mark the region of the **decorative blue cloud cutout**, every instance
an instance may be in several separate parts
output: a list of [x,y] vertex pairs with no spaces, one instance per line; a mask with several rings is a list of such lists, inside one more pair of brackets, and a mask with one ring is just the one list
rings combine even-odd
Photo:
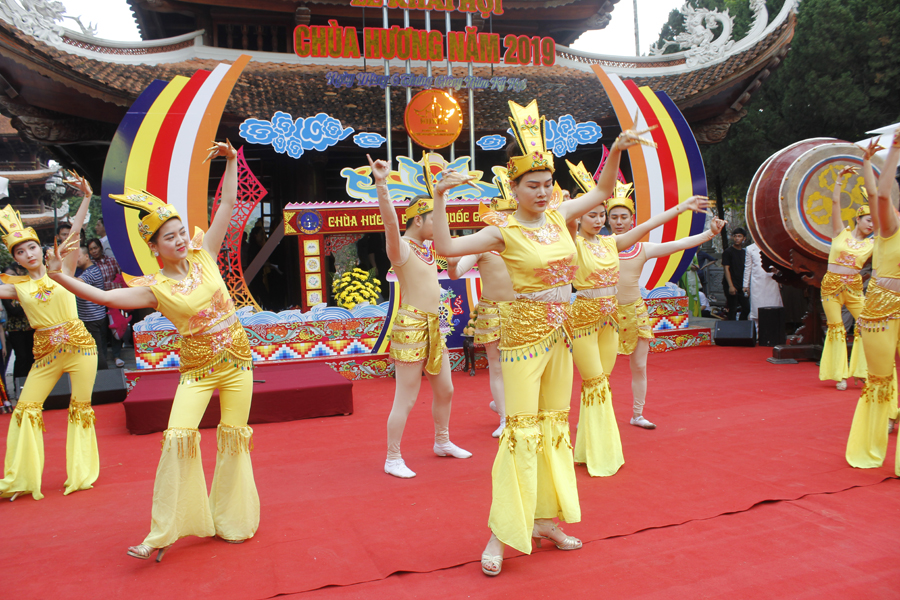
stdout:
[[298,158],[307,150],[324,150],[349,136],[355,130],[350,127],[344,128],[338,120],[324,113],[319,113],[313,117],[293,119],[290,114],[279,111],[273,115],[272,120],[247,119],[239,126],[239,133],[242,138],[253,144],[272,145],[274,150],[279,153],[285,153],[294,158]]
[[[556,157],[562,157],[569,153],[574,152],[577,146],[593,144],[600,140],[602,133],[601,127],[592,121],[577,123],[572,115],[562,115],[558,121],[552,120],[546,120],[546,141],[547,149],[553,152]],[[509,136],[514,136],[512,129],[508,129]]]
[[499,150],[504,148],[507,143],[507,139],[501,135],[485,135],[475,142],[482,150]]
[[378,133],[364,132],[363,133],[359,133],[353,136],[353,140],[356,145],[362,148],[379,148],[386,142],[386,138]]

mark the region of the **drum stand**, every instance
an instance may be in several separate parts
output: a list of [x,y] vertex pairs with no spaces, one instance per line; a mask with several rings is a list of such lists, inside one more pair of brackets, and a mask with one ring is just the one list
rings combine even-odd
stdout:
[[820,287],[822,278],[826,271],[827,265],[810,259],[791,250],[792,271],[779,270],[775,276],[776,280],[785,285],[805,288],[808,292],[808,300],[807,309],[802,321],[802,325],[787,340],[786,344],[773,346],[773,356],[766,361],[776,364],[793,364],[801,360],[819,360],[823,349],[825,335],[823,327]]

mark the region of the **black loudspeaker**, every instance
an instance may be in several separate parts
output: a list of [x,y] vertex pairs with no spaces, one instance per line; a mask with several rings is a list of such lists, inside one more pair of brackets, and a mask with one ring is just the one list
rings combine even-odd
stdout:
[[758,345],[772,347],[779,345],[785,344],[786,340],[784,311],[783,307],[762,307],[758,309]]
[[[93,389],[91,401],[93,405],[105,404],[123,401],[127,395],[126,381],[124,371],[117,369],[98,370]],[[44,409],[68,409],[71,393],[71,386],[69,374],[65,373],[57,382],[44,403]],[[27,378],[19,377],[15,381],[19,396]]]
[[718,346],[747,346],[751,347],[755,346],[755,325],[753,321],[748,320],[746,321],[717,321],[715,326],[714,337],[715,344]]

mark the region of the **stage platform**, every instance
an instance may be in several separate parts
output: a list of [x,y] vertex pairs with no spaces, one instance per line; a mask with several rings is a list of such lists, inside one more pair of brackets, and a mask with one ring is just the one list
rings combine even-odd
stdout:
[[[589,478],[584,467],[576,467],[583,520],[563,528],[584,541],[584,549],[566,553],[546,546],[527,557],[508,549],[501,576],[489,579],[480,572],[479,558],[489,535],[490,473],[498,442],[489,436],[498,419],[489,409],[488,372],[456,375],[451,438],[474,455],[469,459],[438,458],[432,452],[431,394],[426,382],[407,424],[402,454],[418,477],[404,481],[384,474],[385,426],[394,391],[393,379],[355,381],[353,415],[255,425],[253,465],[262,505],[260,531],[246,543],[234,546],[215,539],[186,538],[176,543],[160,564],[126,557],[126,546],[139,543],[149,530],[151,493],[160,449],[160,435],[129,436],[122,403],[96,407],[102,473],[94,489],[63,496],[66,412],[46,412],[44,499],[0,503],[3,520],[2,569],[14,597],[114,598],[191,597],[228,600],[288,597],[293,599],[534,598],[770,599],[897,599],[900,582],[896,536],[900,520],[900,482],[893,476],[896,435],[891,435],[885,466],[869,470],[851,469],[844,460],[845,442],[860,388],[840,392],[818,378],[815,364],[773,365],[766,362],[772,349],[708,347],[651,355],[646,416],[659,425],[655,431],[629,426],[631,398],[627,361],[621,360],[612,377],[613,401],[627,461],[618,474],[609,478]],[[215,432],[204,429],[201,444],[207,480],[213,479]],[[580,381],[576,374],[571,417],[573,436],[578,416]],[[1,415],[0,428],[7,428],[10,415]]]
[[[337,415],[347,415],[353,412],[353,384],[321,362],[295,362],[254,365],[254,394],[249,420],[250,424],[271,423]],[[165,430],[179,378],[179,372],[170,370],[165,372],[152,372],[138,374],[136,381],[124,402],[125,422],[128,431],[133,434],[149,434]],[[199,428],[216,428],[220,419],[219,396],[215,391]]]

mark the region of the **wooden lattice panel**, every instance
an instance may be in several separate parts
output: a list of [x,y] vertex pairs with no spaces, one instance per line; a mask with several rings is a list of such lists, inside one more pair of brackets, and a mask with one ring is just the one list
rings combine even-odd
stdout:
[[[234,210],[224,242],[217,259],[220,270],[237,308],[249,306],[260,312],[261,308],[254,299],[245,281],[241,260],[241,245],[245,228],[252,213],[267,192],[250,170],[241,148],[237,152],[238,170],[238,192]],[[212,212],[214,217],[219,205],[222,188],[222,181],[220,181],[216,194]]]

